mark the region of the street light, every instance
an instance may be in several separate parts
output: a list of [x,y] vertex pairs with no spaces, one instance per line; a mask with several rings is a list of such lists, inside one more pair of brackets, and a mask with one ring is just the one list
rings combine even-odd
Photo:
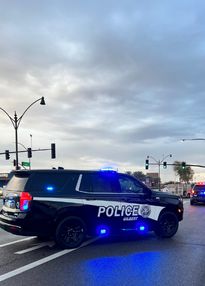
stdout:
[[194,139],[182,139],[180,140],[181,142],[189,140],[205,140],[204,138],[196,138]]
[[14,119],[2,108],[0,107],[1,110],[6,113],[6,114],[9,118],[10,119],[13,126],[15,130],[15,137],[16,153],[16,170],[18,170],[19,169],[18,164],[18,131],[17,133],[18,129],[18,128],[22,119],[24,115],[31,106],[37,102],[38,102],[39,100],[41,105],[45,105],[45,101],[43,96],[35,101],[30,105],[28,107],[23,113],[19,119],[18,118],[16,112],[16,110],[14,114]]
[[151,156],[147,156],[148,159],[149,157],[153,159],[157,164],[159,167],[159,184],[158,182],[159,188],[159,192],[160,190],[160,166],[163,161],[168,157],[172,157],[172,154],[167,155],[166,157],[162,157],[164,158],[160,161],[159,159],[158,161],[154,158]]

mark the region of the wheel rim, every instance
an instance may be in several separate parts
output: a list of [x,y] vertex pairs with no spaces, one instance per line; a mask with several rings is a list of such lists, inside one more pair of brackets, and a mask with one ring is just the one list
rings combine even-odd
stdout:
[[74,221],[72,222],[67,222],[62,228],[61,235],[62,239],[66,244],[72,246],[70,245],[75,245],[79,243],[84,237],[84,230],[82,224],[81,225],[80,221]]
[[163,234],[167,236],[168,234],[168,236],[175,232],[177,227],[177,222],[174,216],[170,215],[165,215],[167,216],[163,217],[162,221],[160,223],[160,227],[162,231]]

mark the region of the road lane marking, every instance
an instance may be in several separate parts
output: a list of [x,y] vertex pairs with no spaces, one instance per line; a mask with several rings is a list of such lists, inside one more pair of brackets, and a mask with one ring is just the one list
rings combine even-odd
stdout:
[[22,254],[38,249],[43,247],[48,246],[51,248],[55,245],[55,242],[53,241],[46,241],[48,242],[43,242],[36,245],[32,247],[13,253],[16,254]]
[[28,240],[35,238],[37,237],[35,236],[31,237],[30,237],[19,240],[12,242],[1,245],[0,244],[0,248],[3,247],[14,244],[20,242]]
[[0,282],[12,277],[29,270],[33,268],[41,265],[55,259],[68,253],[78,249],[95,241],[101,238],[102,237],[96,237],[94,238],[89,240],[83,243],[80,247],[72,249],[66,249],[59,252],[55,254],[49,256],[45,258],[41,259],[37,261],[9,272],[2,275],[0,275]]

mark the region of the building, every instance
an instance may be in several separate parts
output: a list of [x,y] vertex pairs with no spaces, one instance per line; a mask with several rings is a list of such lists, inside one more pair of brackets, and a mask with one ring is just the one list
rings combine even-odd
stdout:
[[158,180],[157,180],[159,176],[159,174],[157,173],[147,173],[146,175],[147,179],[146,177],[146,183],[147,187],[157,187],[158,185]]
[[0,187],[2,187],[6,185],[7,185],[8,181],[9,182],[13,175],[9,173],[0,173]]

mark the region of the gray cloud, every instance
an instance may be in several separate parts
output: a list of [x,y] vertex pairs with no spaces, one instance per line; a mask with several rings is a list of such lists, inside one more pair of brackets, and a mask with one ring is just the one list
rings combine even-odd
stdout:
[[[120,169],[144,170],[144,160],[148,154],[158,158],[173,152],[173,160],[181,160],[204,164],[203,142],[189,142],[179,143],[181,138],[189,138],[204,137],[205,120],[204,115],[205,88],[204,79],[205,71],[204,42],[204,1],[173,1],[168,3],[163,1],[98,1],[40,1],[30,2],[21,0],[13,3],[0,1],[0,83],[1,105],[13,118],[14,110],[20,116],[31,103],[42,96],[46,98],[46,107],[41,107],[36,104],[26,113],[19,128],[19,140],[29,147],[30,143],[29,134],[33,134],[33,144],[39,148],[47,148],[51,142],[56,142],[58,147],[58,159],[51,161],[48,153],[34,153],[33,166],[37,168],[58,164],[71,168],[99,168],[101,164],[111,163]],[[14,133],[11,124],[5,114],[0,112],[1,131],[4,135],[1,141],[1,150],[13,149]],[[11,168],[11,164],[1,157],[2,172]],[[162,175],[168,179],[173,177],[173,172],[169,169]]]

